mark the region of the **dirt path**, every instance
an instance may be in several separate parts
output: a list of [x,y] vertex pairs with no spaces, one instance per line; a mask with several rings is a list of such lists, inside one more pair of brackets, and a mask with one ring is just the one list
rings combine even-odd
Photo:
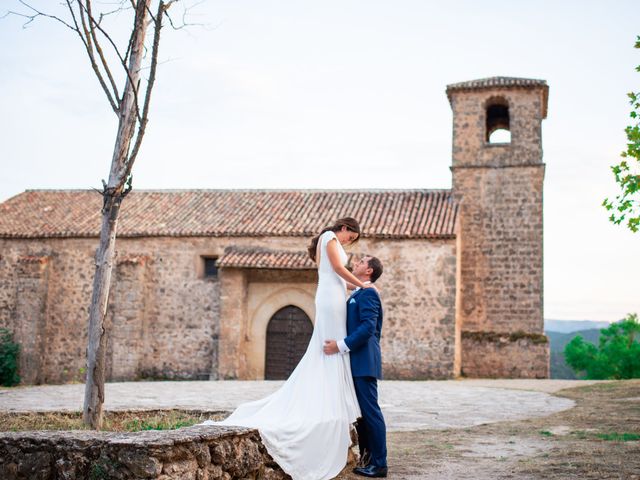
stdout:
[[[487,480],[502,479],[609,479],[640,480],[640,380],[629,380],[563,390],[554,394],[576,401],[576,407],[547,416],[519,421],[509,421],[487,424],[464,429],[428,430],[389,433],[388,439],[390,479],[461,479]],[[349,480],[363,478],[352,474],[346,474],[338,478]]]

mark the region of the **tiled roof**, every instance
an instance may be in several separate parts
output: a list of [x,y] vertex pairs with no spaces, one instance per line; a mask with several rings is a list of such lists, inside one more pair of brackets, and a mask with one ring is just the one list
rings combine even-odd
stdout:
[[491,77],[456,83],[448,85],[446,89],[447,96],[451,101],[451,93],[457,91],[466,91],[484,89],[509,88],[541,88],[543,93],[543,118],[546,118],[547,113],[548,93],[548,86],[546,80],[525,78],[509,77],[499,77]]
[[[359,220],[363,228],[363,236],[382,238],[451,238],[455,236],[455,226],[458,209],[450,190],[176,190],[134,191],[123,200],[118,227],[118,237],[184,236],[312,236],[339,217],[352,216]],[[97,192],[89,190],[29,190],[0,204],[0,238],[98,237],[100,230],[102,198]]]
[[547,86],[546,80],[537,79],[510,77],[489,77],[487,78],[479,79],[468,81],[451,84],[447,86],[447,91],[485,88],[504,87],[540,87]]
[[277,251],[261,249],[249,249],[227,248],[222,256],[218,259],[217,264],[220,268],[230,267],[239,268],[260,268],[283,269],[306,270],[315,269],[316,265],[309,257],[307,252],[299,252]]

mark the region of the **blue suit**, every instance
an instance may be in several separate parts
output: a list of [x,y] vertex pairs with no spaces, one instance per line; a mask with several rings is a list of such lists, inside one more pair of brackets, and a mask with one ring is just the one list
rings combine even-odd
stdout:
[[374,288],[356,290],[347,301],[347,337],[343,340],[350,351],[351,367],[356,393],[362,414],[362,418],[358,421],[357,428],[361,454],[366,450],[371,456],[370,464],[380,467],[387,467],[386,430],[384,419],[378,403],[377,380],[382,378],[380,339],[383,317],[383,310],[379,295]]

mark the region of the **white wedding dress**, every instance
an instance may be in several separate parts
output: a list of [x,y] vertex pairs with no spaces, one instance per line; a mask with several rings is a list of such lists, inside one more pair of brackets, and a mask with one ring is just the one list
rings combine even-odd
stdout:
[[220,422],[206,421],[207,425],[230,425],[257,428],[267,450],[281,468],[295,480],[321,480],[334,478],[346,465],[348,449],[350,445],[350,427],[361,414],[355,393],[348,354],[324,355],[323,350],[324,341],[330,339],[343,339],[346,335],[346,285],[344,280],[335,273],[326,254],[326,248],[329,241],[336,238],[342,263],[346,264],[347,256],[333,232],[329,231],[322,234],[318,242],[320,258],[318,270],[319,279],[315,302],[316,312],[314,330],[306,352],[293,372],[280,389],[263,399],[242,404],[226,419]]

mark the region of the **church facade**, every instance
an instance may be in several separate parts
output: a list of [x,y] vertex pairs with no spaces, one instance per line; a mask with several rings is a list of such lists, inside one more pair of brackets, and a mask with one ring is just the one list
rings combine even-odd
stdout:
[[[115,381],[145,378],[222,379],[285,379],[305,350],[313,327],[316,272],[305,251],[311,237],[338,217],[354,216],[363,226],[362,240],[346,250],[353,255],[372,254],[382,259],[385,271],[378,284],[386,313],[382,337],[383,373],[387,379],[442,379],[460,376],[477,377],[546,378],[549,372],[549,347],[543,332],[542,196],[544,173],[541,143],[541,122],[546,116],[548,88],[543,80],[497,77],[448,85],[447,92],[453,111],[452,189],[448,190],[228,190],[134,191],[124,200],[118,227],[117,250],[106,322],[108,379]],[[100,221],[101,198],[96,192],[29,190],[0,204],[0,326],[11,330],[21,347],[20,372],[25,384],[52,383],[82,380],[85,365],[86,331]],[[510,140],[497,143],[490,140],[494,130],[510,131]]]

